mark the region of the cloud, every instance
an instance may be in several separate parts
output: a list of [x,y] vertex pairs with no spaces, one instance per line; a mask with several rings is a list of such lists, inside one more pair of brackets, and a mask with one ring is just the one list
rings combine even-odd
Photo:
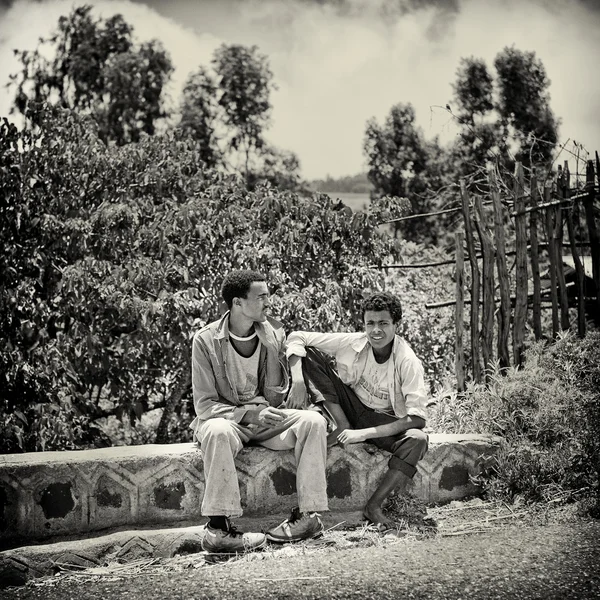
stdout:
[[[364,168],[362,145],[366,121],[373,116],[381,122],[396,102],[412,102],[418,121],[427,136],[451,140],[457,131],[445,110],[430,108],[452,100],[452,83],[461,57],[476,56],[485,59],[491,68],[495,55],[506,46],[535,51],[545,66],[552,83],[550,89],[552,109],[562,119],[561,136],[582,142],[590,151],[600,149],[600,120],[598,116],[600,88],[593,61],[600,48],[600,11],[593,11],[581,0],[362,0],[206,0],[202,2],[149,0],[145,3],[106,0],[92,3],[104,16],[120,11],[134,26],[136,34],[143,39],[157,37],[163,42],[177,67],[172,93],[175,99],[186,75],[199,64],[208,64],[213,51],[221,42],[255,44],[269,57],[278,89],[273,95],[273,124],[268,136],[272,143],[298,153],[305,177],[312,178],[356,173]],[[17,0],[0,22],[0,86],[15,66],[9,64],[8,50],[13,47],[34,47],[38,36],[47,33],[60,14],[68,12],[72,2],[51,0],[41,3]],[[0,114],[5,114],[9,103],[6,95],[0,96]]]

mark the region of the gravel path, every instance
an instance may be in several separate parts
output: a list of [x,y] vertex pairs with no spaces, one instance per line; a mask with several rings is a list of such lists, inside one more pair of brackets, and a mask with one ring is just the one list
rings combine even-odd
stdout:
[[189,555],[187,564],[180,562],[180,571],[153,570],[122,576],[64,576],[31,583],[27,587],[2,590],[2,597],[7,599],[82,600],[122,598],[140,600],[216,599],[231,600],[306,598],[396,600],[402,598],[440,600],[519,599],[600,599],[600,521],[530,526],[514,525],[484,533],[431,538],[420,541],[406,538],[365,548],[307,550],[304,554],[264,553],[230,563],[199,567]]

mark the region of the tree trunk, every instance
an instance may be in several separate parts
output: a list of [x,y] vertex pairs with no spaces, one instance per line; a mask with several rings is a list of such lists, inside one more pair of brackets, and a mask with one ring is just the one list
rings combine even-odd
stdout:
[[179,404],[183,395],[187,390],[191,384],[191,373],[188,367],[184,371],[179,374],[176,384],[172,389],[166,400],[160,422],[158,426],[155,441],[162,444],[169,443],[169,423],[176,408]]

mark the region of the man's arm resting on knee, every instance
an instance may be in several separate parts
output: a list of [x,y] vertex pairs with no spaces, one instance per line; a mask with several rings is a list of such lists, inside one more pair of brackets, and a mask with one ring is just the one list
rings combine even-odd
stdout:
[[304,407],[307,396],[307,391],[303,375],[302,364],[302,357],[297,355],[291,355],[289,358],[289,363],[291,379],[291,384],[286,403],[286,407],[292,409],[298,409]]
[[406,417],[400,418],[391,423],[368,428],[352,430],[353,429],[345,429],[337,438],[340,443],[344,444],[364,442],[369,439],[392,436],[414,428],[423,429],[426,424],[425,420],[419,416],[407,415]]

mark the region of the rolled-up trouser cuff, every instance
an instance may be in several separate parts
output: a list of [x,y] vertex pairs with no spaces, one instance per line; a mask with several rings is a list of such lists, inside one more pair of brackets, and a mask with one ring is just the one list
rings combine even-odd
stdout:
[[403,473],[408,477],[412,479],[417,472],[417,468],[407,463],[401,459],[396,456],[392,455],[388,463],[388,467],[393,470],[401,471]]

